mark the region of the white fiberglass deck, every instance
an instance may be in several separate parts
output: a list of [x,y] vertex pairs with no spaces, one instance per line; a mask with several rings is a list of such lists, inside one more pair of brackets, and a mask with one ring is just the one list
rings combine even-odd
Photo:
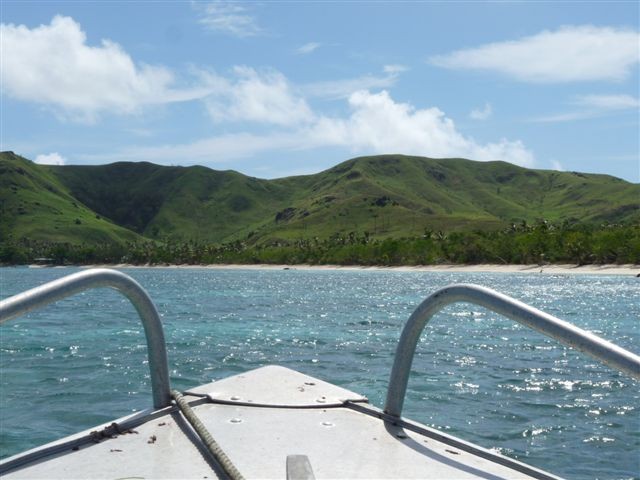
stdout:
[[[381,420],[382,412],[366,403],[366,399],[352,392],[285,368],[269,366],[192,389],[185,396],[191,403],[194,411],[245,478],[287,478],[287,456],[305,455],[316,478],[391,478],[484,479],[557,478],[527,466],[415,423],[400,421],[401,426]],[[65,478],[195,478],[200,479],[225,477],[181,413],[170,407],[162,410],[142,424],[99,441],[86,441],[74,449],[68,443],[64,451],[6,473],[2,478]],[[29,453],[3,460],[4,465]],[[86,438],[88,431],[73,437]],[[55,443],[69,442],[68,438]],[[296,477],[291,469],[290,478]]]

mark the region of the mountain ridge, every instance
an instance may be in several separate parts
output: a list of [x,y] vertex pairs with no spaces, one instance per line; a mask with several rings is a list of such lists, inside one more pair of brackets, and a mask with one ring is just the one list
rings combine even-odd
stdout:
[[54,166],[38,165],[11,152],[2,152],[0,156],[0,196],[1,208],[0,237],[27,238],[45,241],[66,241],[78,243],[129,242],[143,239],[193,241],[218,243],[242,240],[257,243],[298,238],[326,238],[351,232],[366,232],[373,237],[386,238],[421,235],[425,230],[493,230],[524,222],[640,223],[640,186],[608,175],[528,169],[500,161],[480,162],[458,158],[440,159],[400,155],[383,155],[352,158],[319,173],[266,180],[248,176],[232,170],[218,171],[201,166],[171,167],[145,162],[118,162],[106,165],[74,165]]

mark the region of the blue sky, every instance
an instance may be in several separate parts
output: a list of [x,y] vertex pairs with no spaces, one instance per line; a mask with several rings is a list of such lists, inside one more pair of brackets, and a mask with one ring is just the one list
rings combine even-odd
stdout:
[[1,147],[42,163],[97,164],[118,161],[147,161],[168,165],[204,165],[219,170],[233,169],[255,177],[270,178],[318,172],[355,156],[383,153],[509,161],[527,167],[611,174],[635,182],[640,182],[639,86],[640,38],[639,2],[294,2],[2,1]]

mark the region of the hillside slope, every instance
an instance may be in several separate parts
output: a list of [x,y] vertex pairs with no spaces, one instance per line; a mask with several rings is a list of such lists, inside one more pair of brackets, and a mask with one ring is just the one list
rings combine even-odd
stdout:
[[496,229],[525,221],[530,223],[544,219],[553,222],[619,223],[640,223],[640,186],[610,176],[526,169],[503,162],[477,162],[461,159],[431,159],[398,155],[384,155],[349,160],[318,174],[272,181],[305,193],[290,202],[277,220],[262,225],[259,236],[294,237],[325,236],[353,231],[368,232],[374,236],[389,237],[416,235],[428,230]]
[[490,230],[543,219],[553,222],[640,223],[640,186],[610,176],[526,169],[503,162],[478,162],[462,159],[434,159],[396,155],[385,155],[352,159],[317,174],[266,180],[249,177],[233,171],[217,171],[202,167],[168,167],[147,163],[123,162],[98,166],[39,166],[8,152],[0,155],[2,215],[1,226],[8,234],[61,241],[76,239],[90,242],[141,238],[226,242],[240,239],[262,244],[283,239],[340,236],[354,231],[380,238],[422,235],[425,230]]
[[113,223],[93,211],[71,194],[66,186],[54,175],[46,169],[10,152],[2,152],[0,158],[0,241],[21,240],[99,244],[104,243],[123,243],[140,240],[140,236],[129,230]]
[[117,163],[103,166],[79,166],[47,167],[77,198],[98,213],[125,227],[150,238],[169,238],[187,240],[223,241],[234,236],[245,237],[252,225],[272,215],[278,208],[284,193],[281,188],[271,182],[248,177],[232,171],[219,172],[202,167],[165,167],[147,163]]

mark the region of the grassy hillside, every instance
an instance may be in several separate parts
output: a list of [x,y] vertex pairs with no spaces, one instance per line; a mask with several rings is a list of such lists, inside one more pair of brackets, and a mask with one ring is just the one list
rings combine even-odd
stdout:
[[335,233],[366,232],[381,238],[418,235],[426,229],[447,231],[476,229],[489,230],[524,222],[532,223],[543,219],[554,222],[613,222],[640,223],[640,186],[610,176],[524,169],[504,162],[477,162],[461,159],[432,159],[395,155],[355,158],[319,174],[273,181],[287,186],[290,191],[301,191],[305,193],[291,200],[278,221],[262,224],[259,237],[272,236],[290,238],[319,236],[326,237]]
[[233,171],[217,171],[202,167],[167,167],[146,163],[119,163],[97,166],[39,166],[8,152],[0,155],[1,180],[0,193],[3,236],[39,238],[55,241],[119,241],[139,238],[228,242],[241,239],[257,246],[288,239],[341,237],[353,232],[381,239],[422,235],[426,231],[489,231],[538,221],[600,223],[640,223],[640,186],[610,176],[526,169],[503,162],[478,162],[462,159],[434,159],[394,155],[355,158],[318,174],[270,180],[252,178]]
[[203,167],[165,167],[147,163],[117,163],[103,166],[52,166],[44,168],[63,183],[75,197],[99,214],[108,218],[114,222],[149,238],[169,238],[178,240],[199,240],[217,242],[236,237],[245,237],[253,227],[272,217],[290,196],[283,187],[274,182],[248,177],[233,171],[216,171]]
[[64,184],[48,170],[10,152],[0,153],[0,232],[0,241],[17,241],[23,239],[34,241],[85,243],[97,244],[104,243],[119,243],[140,240],[138,235],[111,222],[93,211],[72,195]]

